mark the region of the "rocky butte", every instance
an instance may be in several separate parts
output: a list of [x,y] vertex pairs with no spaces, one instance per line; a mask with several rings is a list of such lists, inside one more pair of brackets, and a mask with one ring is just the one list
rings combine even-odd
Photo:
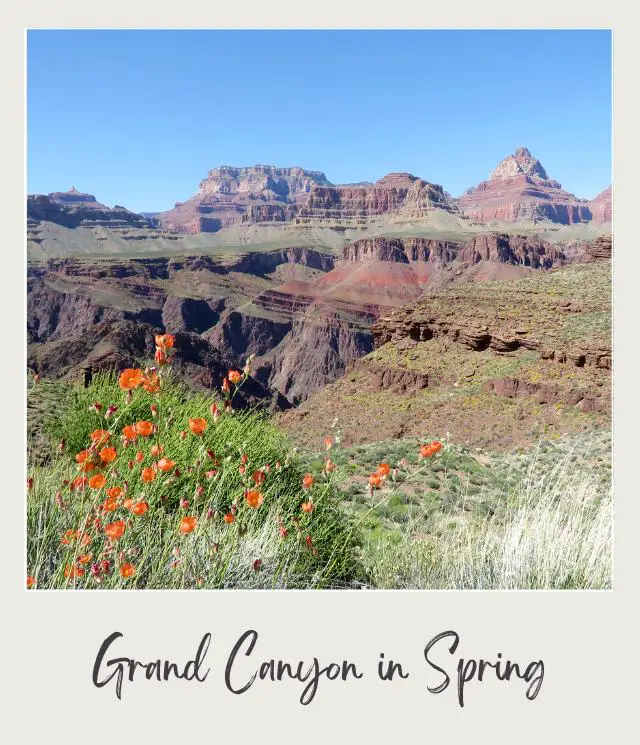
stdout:
[[[502,160],[490,175],[489,179],[470,189],[459,199],[459,206],[463,213],[473,220],[485,223],[495,221],[506,223],[538,223],[546,221],[568,225],[593,221],[592,204],[563,190],[560,183],[549,178],[542,164],[524,147],[520,147],[511,155]],[[599,222],[605,222],[606,210],[598,208]]]
[[185,233],[214,232],[241,221],[245,215],[252,213],[256,219],[284,219],[314,186],[331,186],[323,172],[309,171],[298,167],[282,168],[266,165],[257,166],[241,168],[221,166],[212,170],[200,184],[199,191],[187,201],[176,203],[175,207],[161,215],[162,224],[170,229]]

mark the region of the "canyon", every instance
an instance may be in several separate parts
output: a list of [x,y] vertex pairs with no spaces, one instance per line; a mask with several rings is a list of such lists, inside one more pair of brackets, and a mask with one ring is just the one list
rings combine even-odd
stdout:
[[[282,411],[298,405],[357,367],[391,331],[385,324],[391,311],[407,316],[427,298],[455,290],[463,298],[488,282],[507,284],[552,273],[573,263],[606,262],[610,257],[611,189],[589,202],[564,192],[525,147],[501,162],[487,181],[455,200],[442,187],[407,173],[391,173],[372,184],[332,185],[322,172],[270,166],[212,169],[193,197],[164,213],[137,214],[118,206],[111,208],[76,190],[27,197],[27,310],[28,366],[43,376],[74,378],[82,368],[119,369],[147,356],[154,332],[176,333],[176,369],[198,387],[217,387],[229,367],[241,367],[249,355],[254,356],[251,382],[241,403],[257,403]],[[408,339],[463,338],[465,326],[446,326],[462,307],[451,299],[451,310],[425,330],[407,332]],[[608,359],[606,347],[584,349],[585,365]],[[503,335],[482,332],[476,344],[496,347]],[[557,359],[579,353],[561,346],[551,349]]]

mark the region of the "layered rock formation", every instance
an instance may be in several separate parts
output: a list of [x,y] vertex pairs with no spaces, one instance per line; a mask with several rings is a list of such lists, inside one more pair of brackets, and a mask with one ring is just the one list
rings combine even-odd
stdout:
[[506,157],[494,170],[488,180],[468,190],[459,200],[459,207],[465,215],[475,221],[484,222],[496,221],[506,223],[536,223],[548,221],[565,225],[591,221],[593,217],[589,202],[562,190],[560,183],[549,178],[542,164],[525,147],[519,147],[515,153]]
[[456,208],[446,196],[441,186],[429,183],[409,173],[390,173],[371,185],[357,186],[317,186],[312,189],[297,211],[297,223],[329,222],[365,224],[370,218],[388,214],[394,214],[407,220],[420,219],[434,209],[439,209],[449,212],[457,212]]
[[375,351],[350,363],[344,376],[311,395],[304,403],[279,417],[281,423],[298,442],[317,448],[336,418],[345,446],[408,436],[426,438],[446,431],[453,442],[496,449],[531,444],[544,434],[558,436],[609,424],[611,407],[611,284],[610,261],[601,259],[531,274],[513,281],[452,284],[428,294],[416,302],[382,315],[372,327]]
[[611,223],[612,219],[612,187],[610,186],[593,199],[590,204],[590,208],[594,222],[599,224],[606,223]]
[[317,171],[309,171],[298,167],[284,168],[262,165],[243,168],[224,166],[213,169],[200,184],[199,190],[189,201],[176,203],[173,209],[161,215],[162,224],[170,229],[185,233],[214,232],[239,222],[250,212],[251,221],[273,220],[280,221],[291,216],[287,208],[295,205],[316,186],[331,185],[325,175]]

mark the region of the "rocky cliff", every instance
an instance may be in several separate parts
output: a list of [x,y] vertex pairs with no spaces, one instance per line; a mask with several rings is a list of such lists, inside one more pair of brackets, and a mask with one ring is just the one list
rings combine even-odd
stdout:
[[281,221],[292,215],[286,208],[297,205],[316,186],[331,185],[325,175],[317,171],[310,171],[300,168],[280,168],[273,166],[257,165],[253,167],[241,168],[223,166],[213,169],[200,184],[198,192],[187,201],[177,203],[173,209],[161,214],[160,219],[164,227],[185,233],[214,232],[244,220],[259,221],[270,220]]

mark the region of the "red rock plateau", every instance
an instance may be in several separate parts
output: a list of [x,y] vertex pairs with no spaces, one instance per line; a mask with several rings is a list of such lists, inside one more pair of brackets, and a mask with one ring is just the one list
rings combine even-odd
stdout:
[[539,223],[545,221],[567,225],[590,222],[593,218],[591,203],[562,190],[560,183],[549,178],[542,164],[525,147],[520,147],[511,155],[502,160],[487,180],[466,192],[459,200],[460,209],[468,217],[478,222],[527,223]]

